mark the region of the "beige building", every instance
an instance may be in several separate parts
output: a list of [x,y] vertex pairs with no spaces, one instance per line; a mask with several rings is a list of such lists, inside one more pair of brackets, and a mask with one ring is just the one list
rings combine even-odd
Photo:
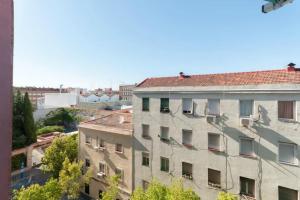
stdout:
[[105,116],[80,124],[79,129],[79,159],[83,161],[86,168],[91,167],[93,170],[93,177],[89,185],[86,185],[84,192],[94,199],[98,199],[107,188],[107,178],[113,175],[121,175],[119,187],[120,190],[118,199],[128,200],[133,189],[133,179],[132,168],[133,160],[132,137],[132,115],[129,111],[107,112]]
[[300,152],[300,71],[292,64],[286,69],[250,72],[187,76],[182,73],[177,77],[153,78],[146,79],[135,89],[133,97],[133,107],[135,174],[135,186],[146,187],[153,177],[168,185],[172,179],[182,177],[186,186],[191,187],[204,200],[212,200],[216,199],[218,192],[225,190],[237,195],[244,200],[299,200],[300,182],[300,168],[299,164]]
[[119,88],[119,96],[120,100],[125,101],[127,101],[131,103],[132,101],[132,99],[133,91],[136,86],[136,84],[132,84],[134,85],[120,85]]

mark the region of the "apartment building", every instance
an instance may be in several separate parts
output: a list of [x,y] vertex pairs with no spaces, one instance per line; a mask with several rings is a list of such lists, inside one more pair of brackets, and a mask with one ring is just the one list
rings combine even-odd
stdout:
[[119,195],[118,199],[127,200],[132,192],[133,187],[132,170],[133,161],[132,136],[132,115],[129,111],[109,112],[107,111],[105,116],[83,123],[79,125],[79,159],[83,161],[85,169],[92,167],[93,172],[93,176],[90,184],[85,186],[84,191],[85,193],[94,199],[101,199],[102,194],[107,188],[108,184],[107,179],[113,175],[120,175],[119,191]]
[[136,86],[136,84],[131,84],[133,85],[120,85],[119,88],[119,94],[120,100],[131,102],[132,102],[132,99],[133,91]]
[[187,76],[182,73],[177,77],[155,78],[149,78],[138,85],[134,92],[133,99],[133,106],[135,174],[135,186],[147,187],[147,185],[154,177],[166,184],[170,183],[172,179],[183,177],[185,186],[190,187],[204,200],[215,200],[219,191],[224,190],[239,195],[241,199],[274,200],[298,200],[300,188],[300,170],[299,166],[300,150],[300,69],[295,68],[295,64],[290,64],[288,68],[277,70]]

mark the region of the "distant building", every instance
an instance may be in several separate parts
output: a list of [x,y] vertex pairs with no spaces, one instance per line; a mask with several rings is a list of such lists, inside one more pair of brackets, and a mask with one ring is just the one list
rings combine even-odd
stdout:
[[85,185],[84,192],[94,199],[100,199],[103,192],[107,190],[108,185],[107,178],[113,175],[120,175],[119,191],[117,199],[129,199],[133,189],[133,159],[132,136],[133,131],[132,126],[132,114],[128,112],[114,112],[112,111],[105,116],[90,121],[79,124],[79,159],[84,162],[85,171],[88,168],[92,168],[93,173],[91,181],[89,184]]
[[75,93],[46,93],[45,95],[44,104],[44,108],[52,108],[67,107],[71,107],[76,106],[79,102],[79,96]]
[[136,84],[132,84],[134,85],[120,85],[119,88],[119,96],[120,100],[125,101],[132,102],[132,97],[133,91],[136,86]]
[[[53,88],[35,87],[14,87],[14,92],[20,91],[23,95],[27,92],[29,96],[29,98],[33,106],[34,107],[36,108],[37,107],[37,103],[39,98],[43,98],[45,97],[45,93],[59,93],[60,91],[60,89],[58,88]],[[66,92],[66,90],[64,89],[62,89],[62,93]]]

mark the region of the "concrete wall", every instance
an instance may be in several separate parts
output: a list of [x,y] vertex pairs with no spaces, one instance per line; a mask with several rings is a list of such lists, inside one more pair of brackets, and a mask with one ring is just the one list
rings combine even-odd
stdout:
[[[211,200],[216,199],[217,194],[220,190],[211,188],[208,184],[208,168],[221,171],[221,181],[222,189],[227,189],[234,194],[238,194],[240,189],[239,178],[241,176],[255,180],[255,198],[261,200],[278,199],[278,185],[300,191],[300,170],[299,165],[287,165],[278,163],[278,142],[286,142],[300,144],[300,93],[299,86],[295,85],[290,87],[280,86],[256,86],[244,88],[240,87],[222,87],[222,92],[216,88],[181,88],[152,88],[138,89],[133,98],[135,165],[135,186],[141,186],[143,180],[149,181],[154,177],[168,185],[174,177],[181,177],[181,162],[188,162],[193,164],[193,180],[185,179],[184,184],[198,193],[203,200]],[[261,107],[262,112],[260,121],[250,128],[241,127],[239,115],[239,99],[254,99],[255,113]],[[296,100],[297,121],[286,122],[278,120],[277,100]],[[209,98],[221,98],[220,111],[222,116],[218,124],[207,124],[204,112],[206,103]],[[254,150],[257,158],[247,158],[239,155],[240,137],[249,137],[254,139]],[[208,132],[216,133],[221,135],[221,144],[228,154],[208,151]],[[182,114],[182,98],[193,98],[195,105],[195,117]],[[192,135],[193,149],[186,148],[182,144],[182,129],[188,129],[193,131]],[[168,144],[160,141],[159,135],[161,126],[169,127],[169,134],[174,140]],[[160,172],[160,156],[170,158],[170,173]],[[161,97],[170,98],[170,113],[160,113],[160,101]],[[150,167],[141,166],[142,160],[141,151],[150,151]],[[151,139],[145,139],[141,137],[143,124],[150,124],[150,131]],[[142,112],[142,97],[150,97],[150,112]],[[299,160],[300,153],[298,145],[297,156]],[[294,91],[287,91],[289,87]]]
[[[133,186],[132,173],[132,136],[113,133],[90,129],[79,127],[79,143],[80,147],[79,154],[79,159],[84,162],[86,158],[90,160],[91,166],[94,172],[93,174],[93,178],[90,185],[90,196],[96,199],[98,195],[99,190],[105,191],[107,187],[107,181],[102,178],[97,178],[97,173],[99,169],[99,163],[102,162],[106,163],[108,167],[108,173],[106,177],[111,176],[115,174],[115,168],[119,168],[123,169],[124,175],[123,181],[120,184],[120,199],[129,199],[129,195],[131,194]],[[93,148],[96,144],[97,136],[105,141],[105,150],[101,151]],[[115,144],[122,143],[124,152],[121,154],[115,152]],[[92,138],[92,145],[85,145],[85,140],[86,134]]]
[[78,104],[78,96],[77,94],[65,93],[46,93],[45,96],[45,103],[44,107],[46,108],[59,107],[70,107]]

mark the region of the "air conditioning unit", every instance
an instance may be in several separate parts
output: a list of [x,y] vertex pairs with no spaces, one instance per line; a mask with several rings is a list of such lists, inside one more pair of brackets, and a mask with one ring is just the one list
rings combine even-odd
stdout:
[[253,120],[250,118],[241,118],[240,121],[240,125],[244,127],[251,127],[253,124]]
[[206,121],[209,123],[216,123],[216,116],[211,115],[207,115],[206,117]]
[[101,178],[105,176],[105,173],[103,172],[98,172],[97,175],[97,177]]

